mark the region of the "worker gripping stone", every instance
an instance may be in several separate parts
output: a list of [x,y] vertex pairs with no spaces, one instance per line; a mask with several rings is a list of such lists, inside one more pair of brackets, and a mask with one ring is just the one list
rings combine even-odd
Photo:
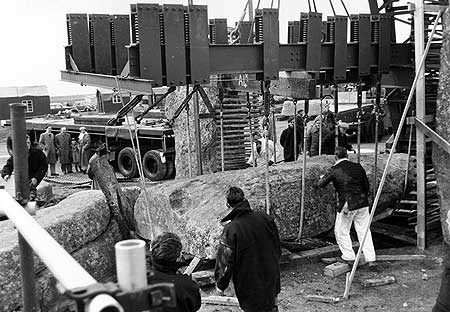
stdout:
[[[362,241],[366,229],[369,225],[369,207],[368,194],[370,190],[369,182],[365,171],[361,165],[356,163],[350,162],[347,157],[347,151],[344,147],[338,146],[335,153],[336,159],[335,165],[318,181],[317,186],[324,187],[332,181],[338,195],[338,199],[337,212],[334,231],[337,243],[342,254],[341,258],[343,262],[351,262],[355,260],[355,254],[352,245],[350,234],[351,225],[354,223],[360,245]],[[376,257],[370,229],[369,228],[363,250],[364,257],[371,267],[375,264]]]

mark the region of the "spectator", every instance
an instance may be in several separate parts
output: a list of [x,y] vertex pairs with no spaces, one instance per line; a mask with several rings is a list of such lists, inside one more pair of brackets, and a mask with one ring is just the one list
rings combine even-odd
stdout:
[[80,162],[81,172],[86,173],[90,157],[92,156],[91,145],[91,140],[90,136],[87,132],[85,127],[80,127],[79,141],[80,149]]
[[76,173],[81,171],[80,162],[80,149],[79,144],[75,138],[72,138],[71,141],[71,152],[72,158],[71,160],[73,165],[74,165]]
[[[283,148],[284,154],[284,161],[287,162],[295,161],[297,159],[294,157],[299,155],[303,140],[303,122],[301,118],[297,118],[296,145],[294,139],[294,117],[290,117],[288,120],[288,126],[281,134],[280,139],[280,143]],[[298,123],[300,119],[301,124]]]
[[50,170],[51,176],[56,176],[59,174],[57,174],[55,169],[55,165],[57,161],[57,157],[56,153],[54,137],[51,126],[47,126],[45,132],[40,135],[39,139],[39,143],[47,159],[47,162],[50,166]]
[[63,174],[70,173],[72,173],[72,166],[70,158],[70,152],[71,154],[70,147],[71,137],[69,133],[67,133],[67,129],[63,126],[60,131],[60,133],[55,136],[55,144],[57,155],[58,155],[61,166],[61,170]]
[[264,166],[266,163],[268,157],[269,160],[268,165],[271,166],[274,162],[274,142],[268,138],[268,150],[266,147],[266,139],[261,137],[260,133],[253,133],[253,153],[250,153],[249,159],[246,163],[250,166],[253,166],[253,159],[255,159],[256,166]]

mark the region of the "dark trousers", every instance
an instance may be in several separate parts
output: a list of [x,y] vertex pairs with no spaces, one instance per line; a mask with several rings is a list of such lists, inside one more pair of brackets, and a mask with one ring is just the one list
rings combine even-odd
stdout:
[[72,172],[72,164],[61,164],[61,171],[64,173],[68,173]]
[[450,312],[450,268],[448,267],[444,269],[442,276],[440,290],[438,296],[436,300],[436,303],[432,310],[432,312]]

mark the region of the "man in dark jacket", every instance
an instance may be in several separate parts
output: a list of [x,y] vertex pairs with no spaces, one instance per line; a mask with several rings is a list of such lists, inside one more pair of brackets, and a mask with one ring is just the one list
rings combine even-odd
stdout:
[[279,262],[281,254],[279,235],[277,227],[273,220],[263,212],[252,210],[241,189],[237,187],[230,187],[226,194],[227,206],[233,210],[220,222],[225,223],[216,258],[215,278],[218,292],[222,293],[229,285],[230,280],[233,280],[235,292],[241,308],[248,312],[259,312],[278,311],[277,304],[277,296],[280,291],[280,273]]
[[[304,129],[303,126],[303,122],[301,118],[297,118],[296,142],[294,142],[294,117],[290,117],[288,120],[288,126],[281,134],[280,139],[280,143],[283,148],[284,154],[284,161],[287,162],[295,161],[295,155],[298,157],[300,150],[300,146],[302,146],[303,140],[303,133]],[[295,147],[296,146],[296,155],[295,153]],[[301,124],[298,123],[301,122]]]
[[[365,170],[360,164],[351,162],[347,159],[347,150],[340,146],[336,148],[336,163],[318,182],[318,186],[324,187],[332,181],[338,195],[338,202],[337,213],[334,231],[337,243],[342,253],[342,260],[350,262],[355,260],[355,254],[352,248],[352,244],[350,236],[350,229],[353,222],[361,245],[366,228],[369,226],[369,206],[368,195],[370,188],[368,179]],[[374,265],[376,258],[370,228],[369,229],[363,249],[364,258],[370,266]]]
[[[47,171],[48,167],[47,160],[45,154],[39,149],[31,145],[30,137],[27,134],[26,140],[29,151],[28,158],[28,176],[30,184],[30,200],[35,200],[37,193],[37,187],[44,177]],[[7,148],[9,153],[11,157],[7,161],[6,165],[2,169],[1,177],[6,181],[8,181],[14,169],[12,150],[12,138],[8,136],[7,141]]]
[[191,312],[199,310],[201,306],[201,298],[198,285],[188,275],[180,274],[177,272],[180,267],[186,265],[176,261],[180,256],[182,248],[181,240],[176,234],[167,232],[160,235],[153,240],[151,244],[151,254],[152,268],[149,273],[148,278],[148,284],[163,283],[173,283],[175,286],[175,290],[177,303],[175,308],[165,307],[163,311],[172,312]]

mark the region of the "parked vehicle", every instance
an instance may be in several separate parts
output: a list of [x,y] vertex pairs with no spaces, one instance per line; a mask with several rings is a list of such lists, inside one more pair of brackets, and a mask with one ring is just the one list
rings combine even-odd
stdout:
[[[99,141],[105,143],[109,151],[108,157],[114,168],[127,178],[133,178],[138,176],[138,166],[130,137],[128,128],[124,125],[112,126],[107,126],[107,120],[113,116],[98,115],[78,116],[74,118],[60,119],[48,120],[50,119],[39,118],[27,119],[26,124],[27,130],[30,134],[32,140],[36,140],[49,124],[55,134],[59,132],[62,127],[66,127],[67,131],[71,134],[72,138],[77,138],[79,134],[79,127],[85,127],[91,138],[92,145]],[[156,125],[140,127],[138,133],[144,174],[149,179],[155,181],[172,178],[175,176],[175,143],[174,134],[172,128],[162,123]]]

